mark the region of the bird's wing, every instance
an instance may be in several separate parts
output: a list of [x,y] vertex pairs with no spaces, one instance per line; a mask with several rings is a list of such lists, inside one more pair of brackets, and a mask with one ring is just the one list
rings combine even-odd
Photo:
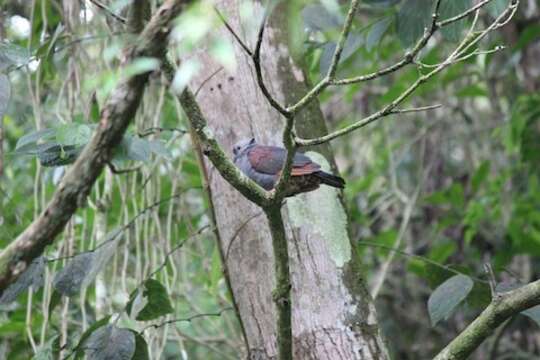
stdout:
[[[254,147],[249,151],[248,156],[251,165],[255,171],[266,174],[277,175],[281,172],[285,160],[286,154],[285,149],[279,147],[258,145]],[[291,174],[294,176],[301,175],[306,175],[320,170],[320,166],[312,161],[309,157],[301,153],[296,153],[293,160],[293,166]]]

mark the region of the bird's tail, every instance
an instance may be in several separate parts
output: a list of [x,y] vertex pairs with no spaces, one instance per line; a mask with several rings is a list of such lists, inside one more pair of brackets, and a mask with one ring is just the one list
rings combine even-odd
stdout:
[[343,189],[345,185],[345,183],[344,179],[338,176],[322,171],[318,171],[318,172],[314,174],[321,180],[321,183],[328,185],[332,187]]

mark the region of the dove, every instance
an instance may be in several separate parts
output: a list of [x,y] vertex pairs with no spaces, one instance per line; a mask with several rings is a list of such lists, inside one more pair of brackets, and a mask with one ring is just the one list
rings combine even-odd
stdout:
[[[285,148],[257,144],[254,138],[249,139],[244,139],[236,143],[233,148],[234,162],[239,169],[247,176],[258,184],[267,191],[273,190],[279,178],[286,159],[287,152]],[[321,166],[302,153],[297,153],[294,155],[291,173],[285,192],[285,196],[293,196],[300,193],[316,190],[322,184],[343,190],[345,183],[344,178],[322,171]]]

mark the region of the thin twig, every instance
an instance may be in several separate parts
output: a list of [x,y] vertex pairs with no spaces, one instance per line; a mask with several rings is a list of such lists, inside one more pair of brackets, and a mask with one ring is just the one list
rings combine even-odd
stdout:
[[478,10],[489,3],[489,2],[493,0],[484,0],[479,2],[474,6],[470,8],[462,13],[450,18],[440,21],[437,23],[437,27],[443,27],[452,23],[460,20],[468,16],[474,12]]
[[220,19],[231,34],[246,53],[251,57],[254,56],[252,52],[249,48],[237,34],[233,29],[232,27],[227,21],[223,15],[215,5],[214,9]]
[[152,324],[145,327],[138,333],[142,335],[147,329],[154,328],[156,329],[161,327],[165,325],[180,322],[190,322],[195,319],[206,317],[221,317],[224,312],[228,311],[233,310],[233,307],[227,307],[222,309],[217,312],[196,314],[189,317],[184,318],[180,318],[164,321],[158,324]]
[[404,109],[395,109],[390,112],[393,114],[401,114],[405,113],[418,112],[430,110],[435,109],[442,107],[442,104],[436,104],[434,105],[427,106],[421,107],[412,108]]
[[224,69],[221,65],[220,67],[204,80],[197,89],[194,93],[194,96],[197,97],[197,96],[200,91],[208,81],[209,81],[216,75],[221,71]]
[[89,0],[91,3],[97,7],[102,10],[116,20],[124,24],[128,23],[127,22],[127,20],[121,16],[120,16],[116,14],[106,6],[98,1],[96,0]]

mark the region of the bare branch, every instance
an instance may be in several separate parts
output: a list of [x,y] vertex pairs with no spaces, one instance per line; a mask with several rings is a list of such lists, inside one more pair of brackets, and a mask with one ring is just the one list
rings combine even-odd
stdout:
[[359,0],[352,0],[348,12],[340,37],[336,45],[336,48],[333,55],[330,66],[327,73],[328,82],[334,78],[341,56],[343,50],[351,28],[353,20],[358,8]]
[[436,104],[434,105],[427,106],[421,107],[412,108],[404,109],[395,109],[390,112],[390,113],[395,114],[399,114],[415,112],[419,112],[426,111],[442,107],[442,104]]
[[252,55],[252,58],[256,72],[257,82],[263,94],[272,107],[273,107],[280,113],[285,117],[289,117],[289,111],[282,106],[270,93],[264,82],[261,65],[260,57],[262,44],[264,36],[264,31],[266,23],[267,14],[265,13],[259,27],[258,35],[255,49]]

